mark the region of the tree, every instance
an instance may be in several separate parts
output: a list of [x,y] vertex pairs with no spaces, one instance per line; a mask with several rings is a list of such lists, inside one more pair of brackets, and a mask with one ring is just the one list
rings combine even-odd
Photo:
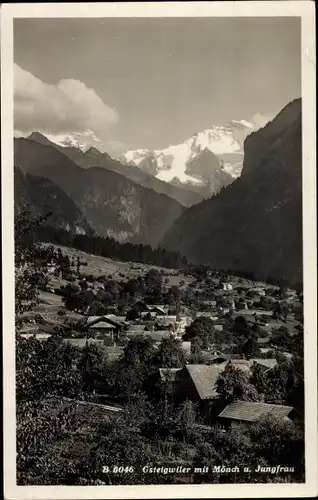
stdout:
[[41,253],[40,246],[35,243],[35,232],[38,226],[42,224],[50,215],[35,217],[32,216],[31,211],[29,207],[25,207],[15,218],[15,303],[16,313],[20,314],[31,309],[39,303],[39,291],[41,286],[46,285],[47,281],[47,275],[46,260],[41,257]]
[[217,391],[226,405],[236,400],[253,401],[259,401],[259,396],[254,386],[249,382],[248,378],[244,372],[238,368],[236,368],[229,362],[223,371],[219,375],[216,384]]
[[215,340],[215,330],[213,322],[210,318],[204,317],[200,317],[195,319],[192,323],[185,328],[185,333],[182,339],[186,341],[191,340],[195,337],[199,337],[202,341],[202,347],[205,349],[212,345]]
[[195,405],[192,401],[186,400],[181,405],[177,414],[176,421],[183,439],[188,442],[196,436],[196,431],[195,427],[197,419],[197,409]]
[[78,364],[78,368],[81,374],[83,392],[107,392],[108,384],[107,385],[108,371],[108,359],[103,349],[98,345],[92,342],[86,344],[86,345],[83,349]]
[[157,366],[161,367],[174,368],[183,367],[185,362],[185,354],[182,348],[182,344],[180,340],[179,340],[172,337],[163,339],[156,354],[154,358],[154,362]]
[[202,361],[202,354],[203,342],[201,338],[199,337],[193,337],[191,341],[191,362],[194,364],[200,364]]
[[234,331],[239,334],[244,335],[246,335],[247,334],[249,330],[247,321],[245,317],[243,316],[237,316],[234,321]]
[[79,354],[79,350],[74,347],[70,344],[64,342],[59,336],[53,336],[44,343],[34,339],[24,339],[17,336],[16,343],[16,396],[18,401],[29,400],[37,400],[47,396],[57,395],[70,396],[81,393],[80,376],[76,365]]
[[246,358],[257,357],[260,353],[260,349],[259,349],[257,341],[253,338],[251,337],[246,340],[242,347],[242,352],[245,356]]
[[302,431],[298,428],[290,421],[269,414],[263,416],[255,423],[250,428],[250,435],[256,455],[261,456],[272,465],[283,465],[295,467],[295,472],[297,476],[302,476],[304,472],[304,437]]

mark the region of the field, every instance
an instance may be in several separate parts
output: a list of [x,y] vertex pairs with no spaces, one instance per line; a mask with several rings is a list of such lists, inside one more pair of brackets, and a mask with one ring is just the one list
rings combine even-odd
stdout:
[[[119,279],[123,274],[125,278],[135,278],[146,273],[151,269],[158,269],[159,271],[163,271],[165,278],[169,278],[169,285],[179,285],[182,280],[188,285],[194,279],[190,277],[186,277],[181,273],[174,269],[169,269],[147,264],[128,262],[124,262],[91,254],[72,248],[59,245],[53,245],[56,250],[60,248],[63,254],[67,255],[71,259],[76,261],[79,256],[80,261],[87,263],[87,266],[81,267],[81,271],[96,278],[100,276],[112,277]],[[48,246],[48,244],[43,244],[43,246]]]

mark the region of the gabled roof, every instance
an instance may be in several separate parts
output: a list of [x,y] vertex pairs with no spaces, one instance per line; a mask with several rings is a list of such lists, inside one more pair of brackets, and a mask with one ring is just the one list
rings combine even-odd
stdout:
[[105,319],[121,326],[126,325],[128,325],[128,321],[127,323],[126,320],[125,316],[118,316],[114,314],[109,314],[105,316]]
[[[241,359],[231,359],[230,362],[234,368],[238,368],[244,372],[250,372],[250,369],[251,363],[249,360]],[[225,361],[225,362],[220,364],[219,366],[221,369],[225,369],[229,362],[230,361]]]
[[133,324],[131,325],[130,325],[126,333],[136,333],[136,334],[144,331],[146,327],[146,325],[138,324]]
[[238,401],[227,406],[219,415],[220,418],[225,418],[249,422],[254,422],[259,419],[262,415],[270,413],[279,417],[284,418],[288,417],[289,413],[293,410],[293,407],[287,406],[270,404],[254,402]]
[[92,324],[88,326],[92,329],[100,329],[100,328],[112,330],[116,327],[114,325],[109,323],[108,321],[101,321],[103,320],[95,322]]
[[76,347],[80,347],[81,348],[86,346],[86,343],[91,344],[103,344],[103,340],[94,339],[78,338],[65,338],[64,341]]
[[274,358],[267,358],[263,359],[259,358],[253,358],[253,361],[260,365],[266,369],[265,371],[266,371],[273,368],[278,364],[276,359]]
[[196,364],[198,365],[191,364],[187,364],[186,368],[194,384],[199,395],[202,400],[212,399],[218,396],[215,385],[218,377],[222,370],[219,365],[208,365]]
[[146,331],[142,332],[143,335],[149,337],[155,341],[157,341],[159,342],[166,338],[172,337],[171,336],[171,332],[168,330],[157,330],[155,331]]

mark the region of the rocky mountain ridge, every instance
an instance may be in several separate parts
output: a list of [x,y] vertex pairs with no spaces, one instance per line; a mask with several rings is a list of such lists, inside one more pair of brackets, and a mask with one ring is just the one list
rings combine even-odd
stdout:
[[250,135],[244,142],[245,154],[242,175],[218,195],[186,210],[165,235],[163,242],[167,249],[177,250],[194,262],[209,264],[216,268],[253,272],[257,278],[264,279],[270,276],[284,279],[294,283],[302,280],[302,156],[301,133],[301,100],[297,99],[290,103],[270,122],[266,126]]

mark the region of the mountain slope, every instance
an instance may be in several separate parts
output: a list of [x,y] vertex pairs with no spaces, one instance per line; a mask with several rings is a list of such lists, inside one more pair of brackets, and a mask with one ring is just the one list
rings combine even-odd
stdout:
[[27,205],[35,215],[46,215],[49,211],[51,214],[48,223],[52,226],[64,229],[76,234],[93,234],[92,230],[80,210],[76,205],[58,186],[48,179],[25,173],[19,168],[15,166],[14,171],[14,193],[15,211],[18,213],[24,210]]
[[182,185],[210,196],[217,193],[220,188],[229,184],[241,174],[243,159],[243,143],[246,136],[254,129],[254,125],[243,120],[237,121],[232,120],[225,126],[214,126],[201,132],[197,133],[182,143],[170,146],[161,150],[150,150],[144,149],[127,151],[120,159],[130,167],[136,165],[143,171],[150,173],[159,179],[172,184]]
[[75,203],[79,208],[92,228],[101,236],[111,236],[120,241],[130,241],[148,244],[155,246],[162,238],[175,219],[181,215],[183,207],[174,200],[165,195],[143,187],[112,171],[97,167],[86,169],[81,168],[54,147],[48,145],[44,145],[32,140],[19,138],[15,140],[15,164],[26,172],[49,179],[61,188]]
[[294,283],[302,280],[302,181],[301,116],[301,100],[297,99],[285,107],[274,120],[258,131],[251,134],[245,141],[245,159],[241,177],[214,197],[186,210],[166,234],[163,243],[167,249],[178,250],[189,259],[199,263],[207,263],[217,268],[253,272],[257,278],[263,279],[269,276],[285,279]]
[[152,189],[158,193],[166,195],[174,199],[183,206],[190,206],[200,201],[202,197],[194,191],[171,185],[157,179],[153,176],[135,166],[130,167],[129,169],[118,161],[113,159],[106,153],[102,153],[97,149],[93,147],[84,152],[79,148],[54,143],[45,136],[38,132],[34,132],[27,138],[44,145],[50,145],[67,156],[79,166],[86,169],[97,166],[119,173],[132,181],[146,188]]

